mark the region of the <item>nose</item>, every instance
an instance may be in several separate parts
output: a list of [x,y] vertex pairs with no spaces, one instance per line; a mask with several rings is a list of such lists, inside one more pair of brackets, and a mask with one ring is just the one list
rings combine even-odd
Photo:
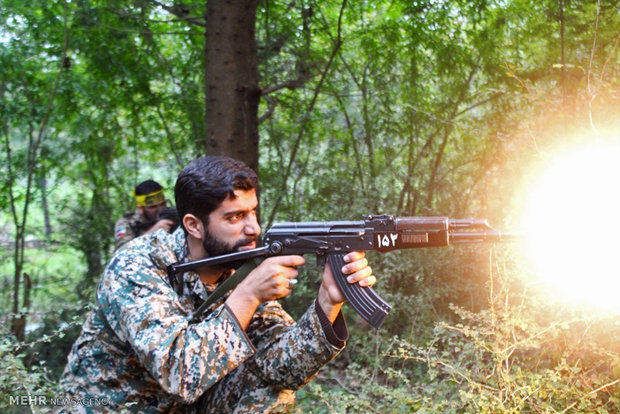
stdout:
[[246,217],[246,221],[244,229],[245,234],[249,236],[258,236],[260,233],[261,229],[259,224],[258,223],[257,218],[255,214],[248,214]]

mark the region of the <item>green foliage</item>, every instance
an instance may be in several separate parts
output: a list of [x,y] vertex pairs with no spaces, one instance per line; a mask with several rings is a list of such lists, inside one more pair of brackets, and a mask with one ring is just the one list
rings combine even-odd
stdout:
[[43,360],[38,364],[32,364],[28,369],[24,364],[24,356],[17,351],[20,347],[7,330],[0,335],[0,409],[6,413],[13,413],[22,412],[19,407],[11,406],[11,397],[15,398],[18,396],[45,396],[52,399],[56,394],[56,381],[51,378]]
[[23,360],[26,366],[31,367],[41,365],[45,365],[48,379],[56,384],[65,367],[66,358],[73,344],[81,332],[81,326],[85,313],[93,307],[91,303],[83,306],[78,304],[75,308],[63,308],[53,309],[43,314],[37,328],[28,333],[27,342],[23,346]]
[[[29,248],[24,270],[29,274],[32,285],[31,300],[35,305],[36,309],[49,311],[60,303],[74,303],[79,297],[75,291],[75,286],[80,276],[85,270],[84,263],[78,260],[79,256],[75,250],[66,246],[44,249]],[[9,280],[1,279],[2,286],[0,300],[3,309],[9,309],[10,295]],[[0,266],[0,275],[10,275],[13,271],[11,262],[5,260]]]
[[[620,410],[620,358],[620,331],[616,314],[601,315],[552,302],[545,293],[517,290],[518,279],[513,272],[493,274],[487,284],[489,303],[487,309],[475,312],[452,304],[450,318],[436,321],[432,334],[427,338],[414,335],[390,337],[380,332],[375,333],[376,341],[356,341],[348,346],[356,355],[346,369],[329,369],[299,394],[298,412],[329,413],[357,412],[484,413],[594,412],[611,413]],[[497,265],[505,264],[504,259],[498,259]]]

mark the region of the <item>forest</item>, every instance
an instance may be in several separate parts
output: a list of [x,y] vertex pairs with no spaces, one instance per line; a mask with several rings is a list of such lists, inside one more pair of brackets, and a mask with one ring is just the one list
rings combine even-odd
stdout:
[[[54,397],[70,350],[93,303],[96,285],[114,251],[114,223],[124,212],[136,209],[132,189],[144,179],[158,180],[173,203],[176,175],[190,161],[203,155],[227,155],[247,162],[260,176],[260,220],[263,231],[282,221],[361,220],[363,215],[428,216],[486,219],[497,230],[527,232],[520,241],[366,253],[377,280],[374,289],[393,307],[380,329],[371,328],[346,304],[344,310],[351,334],[345,351],[299,392],[293,413],[620,413],[620,82],[620,3],[616,0],[241,0],[232,2],[221,0],[0,0],[0,410],[4,413],[49,412],[46,404],[18,404],[18,396]],[[316,295],[321,277],[309,256],[292,295],[280,301],[293,318],[299,318]]]

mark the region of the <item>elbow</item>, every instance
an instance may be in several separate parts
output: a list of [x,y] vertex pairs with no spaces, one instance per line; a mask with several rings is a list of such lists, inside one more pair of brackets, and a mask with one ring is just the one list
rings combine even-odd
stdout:
[[200,387],[200,380],[196,379],[191,367],[186,364],[182,363],[182,359],[174,358],[170,353],[162,353],[158,355],[153,351],[151,351],[150,358],[146,365],[149,369],[150,373],[164,392],[169,395],[182,404],[191,404],[197,401],[204,391],[204,388]]
[[206,392],[221,379],[222,373],[210,371],[208,366],[200,363],[204,361],[186,360],[182,355],[178,358],[166,357],[160,361],[157,379],[162,389],[183,404],[193,404]]
[[194,404],[206,390],[197,384],[191,381],[187,381],[181,378],[177,380],[167,379],[163,379],[159,381],[161,388],[168,394],[174,397],[174,399],[185,405]]

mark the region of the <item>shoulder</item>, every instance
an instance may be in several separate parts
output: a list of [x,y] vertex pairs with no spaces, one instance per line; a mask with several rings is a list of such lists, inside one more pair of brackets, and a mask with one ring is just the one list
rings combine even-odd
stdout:
[[125,276],[136,273],[153,272],[166,272],[169,265],[183,260],[187,254],[186,239],[184,234],[180,228],[176,231],[170,234],[163,230],[160,230],[137,237],[133,239],[116,251],[109,263],[104,274],[104,277],[110,274],[120,274]]
[[126,226],[130,224],[140,220],[142,218],[140,214],[136,211],[130,211],[123,213],[123,215],[116,220],[115,224],[115,228]]
[[177,237],[162,230],[135,238],[116,251],[106,267],[96,291],[97,302],[112,326],[117,326],[116,316],[110,314],[121,308],[130,308],[137,303],[142,303],[146,306],[156,306],[157,300],[172,300],[173,296],[172,286],[168,278],[167,267],[171,264],[183,259],[185,236]]
[[117,220],[117,224],[119,222],[126,222],[124,223],[139,221],[143,219],[142,217],[137,210],[135,211],[128,211],[122,214],[122,216]]
[[184,248],[186,242],[184,234],[180,234],[181,237],[175,237],[179,235],[171,234],[163,230],[159,230],[135,238],[125,245],[123,249],[118,250],[113,257],[110,263],[115,261],[138,260],[146,260],[165,267],[182,259]]

